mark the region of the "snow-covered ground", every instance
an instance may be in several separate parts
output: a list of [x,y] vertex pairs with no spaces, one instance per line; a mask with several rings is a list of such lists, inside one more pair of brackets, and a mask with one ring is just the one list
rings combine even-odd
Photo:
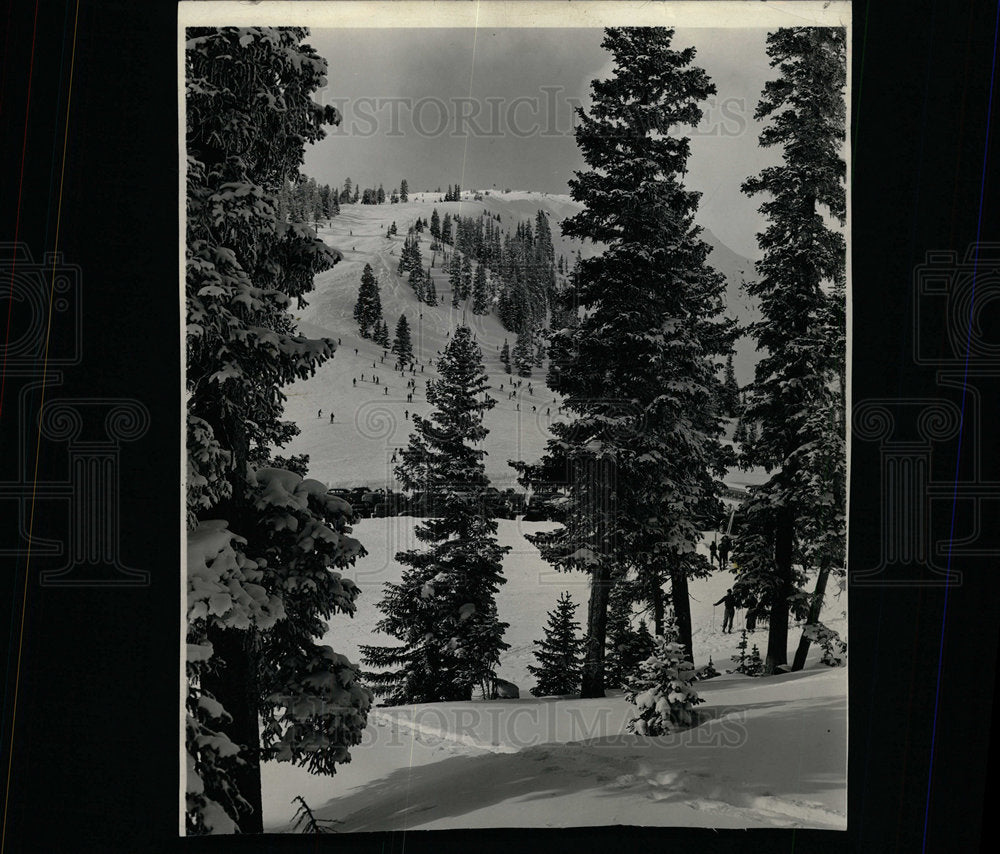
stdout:
[[[815,647],[804,672],[763,679],[727,675],[696,685],[705,700],[702,725],[674,737],[648,738],[624,734],[629,707],[619,691],[602,700],[532,698],[532,647],[562,590],[579,603],[578,620],[585,624],[588,584],[584,574],[554,572],[523,535],[551,527],[551,523],[499,520],[499,540],[512,548],[504,561],[505,584],[497,597],[500,618],[510,624],[499,675],[519,685],[522,699],[374,709],[362,743],[334,778],[316,777],[286,764],[266,764],[263,770],[265,830],[289,830],[294,795],[302,795],[320,818],[337,819],[343,831],[520,826],[654,825],[846,827],[846,669],[822,666]],[[390,457],[407,442],[413,412],[428,414],[423,383],[436,375],[430,361],[447,343],[450,332],[463,321],[474,328],[498,405],[486,415],[486,472],[499,487],[515,484],[508,460],[536,460],[542,451],[559,404],[543,384],[544,368],[507,400],[511,380],[498,358],[504,339],[513,340],[496,319],[454,311],[440,253],[432,259],[427,232],[421,244],[425,265],[432,262],[439,306],[420,305],[406,282],[395,274],[405,232],[418,216],[497,214],[509,230],[541,209],[549,212],[556,255],[598,250],[562,239],[557,223],[580,208],[566,195],[494,191],[480,201],[441,203],[437,193],[414,193],[405,205],[347,206],[320,236],[344,253],[343,261],[318,277],[307,307],[296,312],[302,333],[341,339],[337,355],[312,378],[289,386],[286,414],[302,431],[283,453],[309,453],[311,476],[332,486],[395,485]],[[413,518],[365,519],[354,530],[370,554],[348,572],[363,589],[355,618],[335,617],[323,642],[358,662],[360,644],[393,642],[375,632],[382,584],[400,578],[395,552],[416,546]],[[415,374],[400,375],[376,345],[359,337],[352,315],[364,263],[370,263],[378,277],[385,319],[392,331],[401,312],[409,319],[418,365]],[[727,572],[691,582],[694,654],[699,667],[711,658],[720,672],[731,666],[739,634],[721,634],[722,609],[713,606],[733,580]],[[706,234],[715,247],[709,260],[728,277],[730,312],[747,321],[754,313],[737,288],[752,266]],[[829,595],[823,621],[846,637],[846,602]],[[737,348],[735,367],[741,384],[751,377],[755,355],[745,339]],[[733,471],[727,481],[736,486],[760,481],[762,473]],[[418,381],[413,402],[406,401],[408,379]],[[750,636],[764,652],[766,629]],[[794,652],[800,632],[791,631],[789,654]],[[385,237],[392,220],[400,234]]]
[[[625,734],[629,706],[618,691],[601,700],[532,698],[531,648],[560,592],[567,589],[585,615],[587,586],[584,575],[558,573],[549,568],[523,535],[550,527],[552,523],[500,520],[499,540],[513,548],[504,561],[505,584],[498,599],[499,617],[510,624],[500,675],[520,685],[521,699],[374,709],[362,743],[334,778],[316,777],[283,763],[264,766],[265,828],[277,832],[288,829],[294,795],[302,795],[319,817],[339,820],[344,831],[521,826],[530,827],[622,824],[733,827],[771,826],[845,828],[847,669],[822,666],[815,647],[803,672],[759,679],[727,674],[695,685],[706,702],[698,707],[706,721],[690,731],[658,739]],[[369,552],[350,573],[364,590],[355,619],[335,618],[324,642],[357,661],[359,644],[392,640],[373,633],[382,583],[400,578],[394,552],[414,545],[414,518],[364,519],[354,530]],[[732,575],[720,572],[691,584],[695,655],[699,666],[711,658],[720,672],[731,666],[739,634],[721,634],[721,608],[713,606],[731,583]],[[822,619],[846,638],[845,600],[832,590]],[[764,651],[767,630],[759,629],[748,637]],[[791,630],[789,652],[793,653],[800,632]],[[744,613],[737,612],[736,628],[744,626]]]

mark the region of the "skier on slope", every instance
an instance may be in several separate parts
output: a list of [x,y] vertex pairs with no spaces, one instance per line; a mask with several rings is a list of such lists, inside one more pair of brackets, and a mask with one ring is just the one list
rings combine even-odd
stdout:
[[722,536],[719,546],[720,567],[724,570],[727,566],[729,554],[732,546],[732,543],[727,534]]
[[709,548],[710,554],[710,564],[714,564],[717,559],[717,544],[714,539],[710,544]]
[[735,614],[735,599],[731,588],[728,588],[725,596],[712,605],[716,606],[720,604],[724,604],[724,616],[722,630],[723,633],[732,633],[732,627]]

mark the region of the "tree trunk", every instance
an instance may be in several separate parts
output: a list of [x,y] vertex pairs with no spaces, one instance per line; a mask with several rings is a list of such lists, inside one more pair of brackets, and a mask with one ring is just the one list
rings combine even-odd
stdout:
[[582,675],[581,698],[599,698],[605,696],[604,683],[604,657],[606,641],[607,616],[611,577],[610,568],[603,559],[592,572],[590,597],[588,609],[588,630],[585,647],[585,658]]
[[679,633],[679,640],[684,645],[688,661],[694,662],[693,651],[692,624],[687,576],[683,566],[675,559],[670,567],[672,602],[676,623]]
[[241,816],[238,824],[241,833],[263,833],[257,683],[257,668],[252,646],[253,635],[249,632],[209,626],[207,635],[213,646],[213,658],[219,659],[218,672],[205,672],[201,685],[221,703],[233,720],[220,727],[234,743],[241,746],[240,757],[246,764],[234,769],[232,777],[240,794],[249,804],[252,811]]
[[[806,623],[807,626],[818,624],[830,570],[828,566],[821,568],[817,577],[816,584]],[[798,671],[803,669],[811,643],[804,631],[792,663],[792,671]]]
[[654,579],[654,585],[652,591],[654,618],[654,636],[662,636],[664,632],[665,614],[665,598],[658,574]]
[[790,512],[786,506],[778,510],[775,534],[775,546],[776,582],[773,600],[771,605],[768,644],[764,670],[765,674],[773,674],[778,666],[787,665],[788,624],[789,618],[789,600],[792,584],[793,521]]
[[614,465],[606,460],[600,460],[591,471],[594,481],[590,489],[595,501],[593,509],[595,516],[596,550],[601,556],[591,575],[591,592],[588,609],[588,627],[581,685],[581,698],[600,698],[605,696],[604,683],[604,665],[609,597],[612,580],[612,560],[616,553],[614,545],[609,539],[609,526],[614,490]]

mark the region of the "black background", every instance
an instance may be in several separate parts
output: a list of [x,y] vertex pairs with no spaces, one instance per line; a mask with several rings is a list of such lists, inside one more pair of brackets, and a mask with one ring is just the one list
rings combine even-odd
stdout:
[[[37,257],[56,247],[83,270],[84,363],[67,373],[61,396],[138,397],[153,414],[149,433],[122,451],[122,558],[152,574],[147,589],[41,587],[36,570],[22,560],[3,559],[1,633],[9,632],[3,723],[5,800],[5,851],[341,850],[364,851],[488,851],[523,847],[587,851],[633,846],[724,852],[971,851],[979,848],[987,773],[999,767],[989,743],[998,627],[997,560],[965,559],[963,583],[947,592],[940,588],[856,587],[851,590],[849,831],[845,832],[603,828],[557,831],[414,832],[307,838],[180,840],[178,834],[179,370],[176,7],[169,3],[83,2],[79,9],[61,212],[59,190],[75,9],[73,0],[4,5],[0,240],[26,242]],[[912,273],[928,249],[964,249],[978,237],[996,239],[996,196],[986,196],[979,223],[996,5],[939,1],[854,4],[853,316],[854,400],[936,395],[934,371],[912,364]],[[878,448],[855,444],[852,466],[851,571],[879,563]],[[55,463],[42,458],[38,477],[54,476]],[[937,701],[936,745],[930,749]]]

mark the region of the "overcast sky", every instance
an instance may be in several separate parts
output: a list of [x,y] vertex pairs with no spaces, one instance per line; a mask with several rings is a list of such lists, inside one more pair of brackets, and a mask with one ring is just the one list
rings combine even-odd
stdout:
[[[458,182],[466,189],[493,187],[565,193],[573,170],[585,168],[572,135],[574,104],[589,103],[590,81],[610,75],[610,55],[600,47],[604,32],[599,29],[313,29],[308,41],[329,61],[329,85],[317,97],[338,107],[345,117],[340,128],[330,128],[326,139],[306,152],[305,172],[323,183],[341,185],[347,176],[363,187],[383,184],[387,193],[405,177],[412,190],[432,190]],[[719,91],[693,138],[688,185],[704,193],[698,219],[734,251],[752,258],[759,257],[753,234],[762,226],[756,210],[760,200],[745,198],[738,188],[743,180],[779,156],[756,146],[760,125],[753,120],[753,111],[764,81],[775,76],[765,55],[765,29],[677,29],[673,47],[696,46],[696,63],[706,69]]]

